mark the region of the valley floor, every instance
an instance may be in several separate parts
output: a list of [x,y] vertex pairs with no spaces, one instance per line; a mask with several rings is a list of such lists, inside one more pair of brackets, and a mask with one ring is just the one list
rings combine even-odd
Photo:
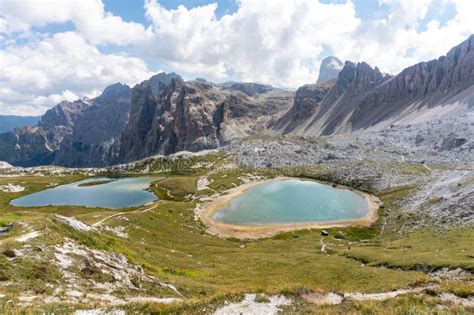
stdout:
[[[326,314],[470,313],[474,311],[474,215],[472,197],[474,182],[473,166],[466,152],[457,154],[462,160],[448,161],[452,151],[438,154],[438,159],[422,160],[421,148],[405,151],[403,160],[389,159],[399,147],[392,143],[380,145],[375,153],[354,141],[328,139],[278,138],[248,139],[219,151],[204,154],[157,157],[108,169],[68,169],[53,167],[34,169],[3,169],[0,179],[0,313],[45,312],[88,314],[86,310],[117,314],[129,312],[150,313],[212,313],[221,314],[295,312],[316,312]],[[376,222],[370,226],[327,227],[328,236],[323,236],[320,228],[302,229],[257,239],[224,238],[210,234],[195,212],[205,200],[251,182],[280,176],[306,178],[343,185],[375,195],[382,201]],[[111,173],[132,176],[154,173],[160,176],[150,189],[161,199],[143,207],[114,210],[68,206],[17,208],[8,204],[12,199],[57,185],[96,175],[106,175]],[[306,157],[310,157],[318,163],[306,163]]]

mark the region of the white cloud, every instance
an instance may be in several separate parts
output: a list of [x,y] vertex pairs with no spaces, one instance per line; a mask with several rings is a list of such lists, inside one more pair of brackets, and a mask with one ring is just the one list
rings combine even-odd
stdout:
[[4,20],[0,20],[0,33],[10,33],[16,31],[24,32],[29,30],[34,26],[42,26],[52,23],[58,23],[73,22],[77,31],[92,44],[107,44],[126,45],[142,40],[145,34],[145,29],[143,25],[138,23],[123,21],[121,17],[112,15],[104,10],[104,5],[101,0],[78,0],[56,1],[41,1],[37,0],[21,1],[5,0],[0,2],[0,16],[3,16]]
[[380,2],[390,6],[389,15],[385,18],[374,20],[365,21],[358,26],[351,36],[340,41],[333,49],[338,57],[357,61],[366,60],[369,64],[379,66],[383,71],[395,74],[407,67],[419,62],[431,60],[447,53],[449,49],[467,39],[474,31],[474,20],[465,12],[474,12],[474,1],[468,0],[448,0],[443,2],[445,7],[451,2],[455,4],[457,14],[443,25],[437,20],[428,21],[426,29],[420,27],[420,23],[426,16],[429,10],[443,10],[439,2],[432,0],[420,0],[416,1],[406,0],[379,0]]
[[146,13],[154,25],[149,29],[150,35],[142,50],[151,56],[160,60],[179,71],[201,76],[204,74],[214,80],[237,79],[248,81],[255,81],[293,87],[313,81],[317,76],[319,64],[315,62],[317,57],[324,49],[324,45],[332,46],[342,37],[346,37],[361,22],[356,18],[354,5],[350,2],[343,4],[324,4],[311,0],[284,0],[258,1],[244,0],[240,1],[238,11],[230,15],[226,15],[219,19],[215,17],[216,4],[187,9],[183,5],[174,10],[168,10],[154,0],[150,0],[145,4]]
[[330,4],[312,0],[281,0],[263,1],[241,0],[237,11],[219,18],[215,16],[216,4],[211,4],[190,9],[181,6],[173,10],[168,10],[155,0],[147,0],[145,6],[146,14],[153,24],[147,31],[147,40],[139,44],[144,55],[155,58],[172,69],[196,76],[205,76],[213,80],[235,80],[254,81],[295,88],[303,84],[315,81],[325,48],[343,60],[364,61],[394,75],[404,68],[420,61],[432,59],[446,53],[448,49],[466,39],[474,30],[474,21],[468,12],[474,12],[474,0],[444,0],[444,7],[450,2],[455,3],[457,15],[443,26],[433,19],[424,30],[421,24],[430,9],[443,11],[442,2],[433,0],[379,0],[380,5],[388,7],[389,14],[385,17],[363,21],[358,18],[353,2]]
[[[0,78],[0,112],[14,114],[40,114],[63,99],[70,100],[85,96],[91,96],[110,84],[117,82],[123,82],[132,85],[153,75],[148,70],[146,65],[141,59],[111,54],[103,54],[95,47],[89,44],[79,35],[73,32],[67,32],[23,45],[11,45],[0,51]],[[25,112],[26,108],[32,109]]]
[[[330,4],[312,0],[238,0],[238,11],[216,17],[217,4],[211,4],[189,9],[183,6],[168,10],[156,0],[145,0],[144,14],[152,24],[146,28],[141,23],[126,22],[120,17],[107,13],[101,0],[44,1],[36,0],[22,1],[2,0],[0,6],[0,112],[20,112],[31,106],[38,113],[62,98],[97,94],[107,84],[122,81],[133,84],[151,75],[144,60],[152,60],[154,64],[190,77],[203,77],[216,81],[234,80],[253,81],[293,88],[316,80],[321,60],[330,52],[342,60],[365,61],[383,71],[394,74],[415,63],[435,58],[446,53],[448,49],[466,39],[474,30],[474,0],[378,0],[388,14],[369,20],[360,20],[352,0]],[[50,34],[36,33],[33,27],[72,21],[75,28],[74,32]],[[425,21],[432,10],[443,11],[449,5],[454,5],[457,14],[448,21]],[[114,54],[102,54],[95,45],[113,44]],[[142,59],[121,55],[122,44]]]

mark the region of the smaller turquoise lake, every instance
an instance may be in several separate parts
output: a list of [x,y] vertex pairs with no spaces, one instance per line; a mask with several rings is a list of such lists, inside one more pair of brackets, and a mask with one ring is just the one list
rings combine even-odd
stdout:
[[368,201],[365,197],[355,192],[345,189],[339,189],[316,182],[307,180],[290,179],[260,184],[250,188],[242,194],[230,200],[229,205],[214,214],[213,219],[218,222],[237,225],[262,225],[321,222],[360,219],[367,215],[369,211]]
[[[66,205],[75,206],[96,207],[114,209],[132,207],[144,205],[158,199],[152,192],[146,190],[156,178],[152,177],[134,177],[113,179],[105,177],[95,177],[48,189],[18,198],[11,201],[12,206],[25,207],[43,206],[54,205]],[[78,186],[85,183],[106,180],[111,181],[103,184],[89,186]]]

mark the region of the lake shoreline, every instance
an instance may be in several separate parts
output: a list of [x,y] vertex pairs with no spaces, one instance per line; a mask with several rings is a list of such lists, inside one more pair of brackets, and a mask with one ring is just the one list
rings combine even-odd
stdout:
[[29,207],[80,207],[92,209],[100,208],[106,210],[131,209],[144,206],[148,203],[153,202],[159,199],[150,189],[155,177],[150,176],[112,178],[102,176],[96,176],[88,178],[83,178],[69,183],[58,185],[29,193],[18,197],[9,201],[9,205],[20,208]]
[[[328,184],[317,180],[286,177],[275,177],[275,178],[259,180],[246,183],[226,191],[223,195],[217,195],[210,197],[200,199],[205,202],[196,208],[196,216],[206,225],[208,233],[226,238],[230,237],[234,237],[242,239],[255,239],[269,237],[280,233],[304,229],[317,229],[352,226],[362,226],[367,227],[375,223],[378,217],[378,212],[381,202],[377,197],[360,191],[349,189],[352,191],[366,198],[369,209],[367,215],[359,219],[339,220],[335,221],[313,222],[259,225],[242,225],[230,224],[219,222],[213,219],[214,214],[221,209],[229,205],[230,201],[234,198],[241,195],[254,186],[270,182],[294,179],[314,181],[327,185]],[[350,189],[347,187],[338,185],[338,188]]]

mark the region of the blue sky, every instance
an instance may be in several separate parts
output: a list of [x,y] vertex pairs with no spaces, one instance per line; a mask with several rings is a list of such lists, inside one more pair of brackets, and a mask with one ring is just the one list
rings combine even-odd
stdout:
[[292,89],[316,81],[321,60],[331,53],[342,60],[364,61],[384,72],[394,74],[415,63],[439,57],[464,40],[474,31],[474,0],[224,0],[220,1],[206,0],[179,1],[175,0],[38,0],[32,1],[0,0],[0,69],[0,114],[40,114],[60,101],[96,96],[108,85],[117,82],[133,85],[160,71],[177,72],[187,80],[202,77],[214,82],[221,82],[230,80],[259,82]]
[[[149,20],[145,17],[144,5],[141,1],[133,0],[103,0],[105,10],[119,16],[124,20],[128,22],[137,22],[147,26],[151,24]],[[223,15],[235,13],[239,7],[237,1],[233,0],[190,0],[186,1],[172,0],[161,0],[160,4],[167,9],[173,10],[182,5],[189,9],[213,3],[217,3],[216,17],[220,19]],[[353,0],[357,17],[363,20],[376,19],[386,17],[390,12],[390,6],[379,2],[379,0]],[[418,28],[420,30],[425,29],[428,22],[435,19],[443,25],[455,16],[456,12],[454,4],[443,0],[435,0],[430,6],[435,9],[429,10],[424,19],[420,21]],[[38,29],[39,31],[52,32],[57,32],[70,31],[74,30],[74,25],[71,23],[54,23]],[[322,3],[335,4],[347,3],[347,0],[321,0]],[[441,6],[443,10],[435,10]]]
[[[127,21],[132,21],[139,22],[145,25],[149,24],[144,15],[143,5],[140,1],[132,0],[104,0],[105,9],[117,15],[121,16]],[[225,14],[232,14],[238,10],[238,5],[236,0],[190,0],[186,1],[170,0],[161,0],[160,2],[166,9],[174,9],[183,4],[187,9],[212,3],[218,3],[216,14],[218,18]],[[357,16],[364,20],[378,18],[386,16],[390,10],[390,6],[382,4],[377,0],[354,0],[355,7]],[[426,23],[433,19],[437,19],[443,24],[455,15],[455,8],[453,3],[446,3],[443,10],[430,10],[426,17],[422,22],[420,28],[426,27]],[[335,4],[346,3],[348,0],[322,0],[321,2],[330,4],[331,3]],[[441,0],[437,0],[432,5],[433,7],[442,6],[445,1]]]
[[[106,0],[104,2],[106,10],[118,15],[122,16],[125,20],[139,22],[145,24],[150,23],[145,19],[144,14],[143,3],[135,0]],[[218,8],[216,12],[217,17],[220,17],[225,14],[230,14],[238,10],[237,2],[233,0],[222,0],[218,1],[206,0],[189,0],[185,1],[169,0],[161,0],[160,2],[166,9],[174,9],[183,4],[186,8],[190,9],[194,7],[206,5],[212,3],[218,3]]]

